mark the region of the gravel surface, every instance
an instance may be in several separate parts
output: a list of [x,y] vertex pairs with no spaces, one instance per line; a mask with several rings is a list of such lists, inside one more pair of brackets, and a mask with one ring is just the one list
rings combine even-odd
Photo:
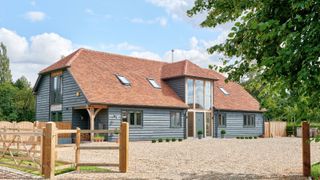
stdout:
[[[160,143],[142,142],[130,142],[129,149],[129,173],[118,173],[116,169],[109,173],[78,173],[74,172],[61,175],[57,178],[92,179],[191,179],[289,179],[304,179],[301,177],[302,165],[302,159],[301,138],[280,138],[243,140],[239,139],[221,139],[207,138],[202,140],[192,139],[188,139],[181,142],[164,142]],[[82,150],[80,161],[83,162],[118,163],[118,150]],[[58,157],[60,160],[74,161],[74,148],[64,148],[59,150]],[[311,143],[312,163],[320,161],[320,144]],[[116,143],[91,143],[83,144],[84,146],[105,145],[117,145]]]

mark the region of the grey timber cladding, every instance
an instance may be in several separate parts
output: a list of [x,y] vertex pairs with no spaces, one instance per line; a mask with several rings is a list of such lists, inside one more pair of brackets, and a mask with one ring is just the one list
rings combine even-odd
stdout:
[[[222,128],[215,126],[217,131],[215,135],[218,137],[221,137],[221,130],[224,129],[226,130],[226,134],[225,137],[249,136],[259,136],[263,134],[263,124],[264,122],[262,113],[258,113],[236,112],[226,112],[220,111],[221,113],[225,113],[226,115],[226,127]],[[256,122],[256,126],[254,127],[243,127],[243,115],[246,114],[255,114]],[[219,124],[218,123],[218,111],[216,111],[215,114],[215,125]]]
[[[129,136],[130,140],[147,140],[159,138],[173,137],[180,138],[184,138],[185,126],[185,110],[169,109],[145,108],[134,108],[135,110],[143,110],[143,128],[135,128],[131,127],[129,131]],[[113,129],[117,128],[119,129],[121,121],[121,110],[129,110],[133,108],[119,107],[110,107],[108,110],[108,115],[109,119],[108,126],[109,129]],[[181,112],[182,120],[182,128],[170,128],[170,111],[177,111]],[[113,141],[115,137],[109,137],[109,140]]]
[[176,93],[185,103],[185,79],[184,77],[182,78],[170,79],[165,81]]
[[[84,96],[84,95],[76,82],[68,70],[65,70],[63,74],[63,87],[62,85],[63,91],[63,103],[62,107],[63,111],[63,121],[71,121],[72,119],[72,111],[73,107],[85,106],[87,103],[86,99]],[[80,96],[76,96],[77,91],[78,92],[80,92]]]
[[41,121],[48,121],[49,119],[49,102],[50,82],[50,75],[43,75],[41,78],[40,82],[36,96],[36,120]]

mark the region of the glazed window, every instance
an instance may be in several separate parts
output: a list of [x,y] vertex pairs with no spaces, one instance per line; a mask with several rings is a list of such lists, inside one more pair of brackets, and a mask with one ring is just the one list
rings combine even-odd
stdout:
[[218,118],[218,126],[221,127],[226,127],[226,114],[224,113],[219,113]]
[[122,120],[123,122],[127,122],[129,123],[131,127],[142,127],[142,111],[138,110],[130,110],[126,111],[122,111]]
[[155,88],[161,89],[159,88],[161,88],[159,84],[153,79],[148,79],[149,83]]
[[178,128],[182,127],[181,113],[179,112],[170,112],[170,127],[173,128]]
[[255,115],[253,114],[244,114],[243,117],[243,125],[244,127],[253,128],[255,127],[256,123]]
[[196,91],[195,98],[195,108],[198,109],[204,109],[204,81],[202,80],[195,80],[195,87]]
[[130,86],[130,81],[125,77],[121,75],[116,75],[116,76],[118,79],[123,85]]
[[224,89],[223,87],[219,87],[219,88],[223,93],[225,95],[229,95],[229,92]]
[[62,121],[62,112],[61,111],[57,111],[55,112],[51,112],[51,121],[56,122]]
[[189,107],[192,108],[193,108],[194,102],[194,80],[192,79],[188,79],[187,82],[187,92],[188,90],[187,95],[188,95],[187,102]]
[[52,77],[51,78],[51,104],[61,104],[62,102],[62,76],[60,75]]

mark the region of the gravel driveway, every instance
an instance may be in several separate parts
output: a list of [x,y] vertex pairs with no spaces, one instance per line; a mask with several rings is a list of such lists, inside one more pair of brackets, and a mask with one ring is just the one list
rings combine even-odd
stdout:
[[[106,173],[71,173],[58,176],[60,178],[108,179],[112,178],[131,179],[210,179],[279,179],[294,179],[301,178],[302,160],[301,139],[297,138],[280,138],[243,140],[239,139],[219,139],[207,138],[202,140],[192,139],[188,139],[181,142],[160,143],[142,142],[130,142],[129,150],[129,172],[124,174],[116,172]],[[104,150],[87,151],[83,150],[81,153],[81,162],[101,162],[118,163],[118,151]],[[74,152],[73,148],[63,148],[58,155],[59,159],[64,160],[73,161],[74,157]],[[320,162],[320,143],[316,144],[312,142],[312,162]],[[117,145],[114,143],[98,143],[100,145]],[[83,145],[97,145],[97,143],[88,143]]]

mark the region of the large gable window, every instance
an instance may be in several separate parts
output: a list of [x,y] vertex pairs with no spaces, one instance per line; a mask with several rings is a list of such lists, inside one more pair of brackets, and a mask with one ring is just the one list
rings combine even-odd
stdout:
[[148,79],[149,83],[155,88],[161,89],[160,88],[162,87],[153,79]]
[[116,75],[116,76],[118,79],[123,85],[130,86],[130,81],[125,77],[121,75]]
[[194,102],[194,80],[192,79],[188,79],[187,82],[187,97],[188,95],[187,100],[188,106],[191,108],[193,108]]
[[181,113],[179,112],[170,112],[170,127],[174,128],[178,128],[182,127]]
[[203,109],[204,107],[204,81],[202,80],[196,80],[195,83],[196,92],[195,97],[195,108],[198,109]]
[[129,123],[131,127],[142,127],[142,123],[143,119],[142,111],[138,110],[123,110],[122,113],[122,120],[123,122],[127,122]]
[[51,104],[61,104],[62,102],[62,75],[58,75],[51,77]]
[[243,117],[243,126],[248,128],[252,127],[251,128],[255,127],[256,123],[255,115],[253,114],[244,114]]

